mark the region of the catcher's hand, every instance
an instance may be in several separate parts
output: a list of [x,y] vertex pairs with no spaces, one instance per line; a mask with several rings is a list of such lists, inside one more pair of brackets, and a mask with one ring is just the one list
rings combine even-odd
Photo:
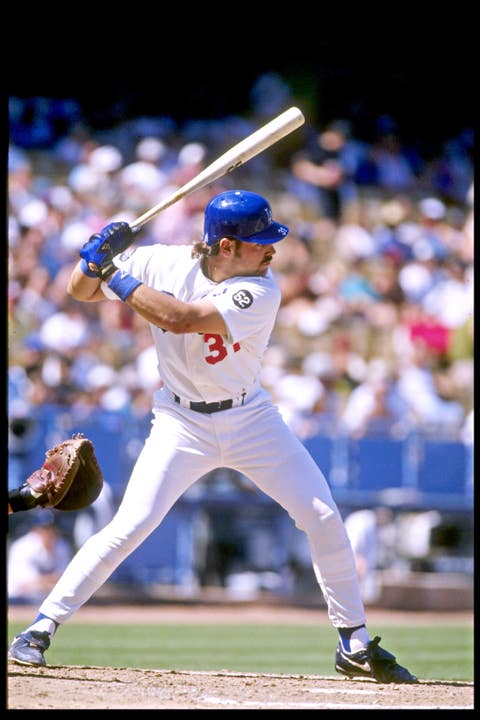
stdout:
[[93,443],[82,434],[78,433],[47,451],[42,467],[34,472],[19,489],[9,492],[9,513],[30,509],[35,507],[52,508],[66,511],[77,510],[87,507],[97,499],[103,486],[103,475],[95,454]]

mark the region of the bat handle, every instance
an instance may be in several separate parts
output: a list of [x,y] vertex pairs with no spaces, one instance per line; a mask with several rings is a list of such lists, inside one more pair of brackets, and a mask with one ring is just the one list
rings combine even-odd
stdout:
[[160,211],[165,209],[172,205],[180,199],[193,191],[196,187],[191,180],[187,185],[183,186],[180,191],[175,192],[167,198],[134,220],[130,227],[133,232],[138,232],[144,224],[157,215]]

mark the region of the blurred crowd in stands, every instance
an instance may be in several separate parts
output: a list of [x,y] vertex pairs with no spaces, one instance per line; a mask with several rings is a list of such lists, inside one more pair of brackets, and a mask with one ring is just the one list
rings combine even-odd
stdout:
[[[277,245],[273,269],[284,296],[271,342],[264,359],[263,382],[300,438],[319,432],[359,435],[376,432],[401,438],[413,427],[469,442],[473,439],[473,130],[466,127],[434,153],[405,143],[395,117],[379,117],[369,140],[356,135],[354,114],[315,127],[311,123],[211,186],[171,206],[143,227],[138,243],[192,243],[201,239],[204,207],[211,196],[226,188],[243,187],[266,195],[276,218],[290,227],[289,239]],[[65,286],[80,249],[89,236],[113,220],[133,221],[278,112],[296,103],[278,78],[262,78],[252,95],[252,109],[249,115],[179,122],[167,117],[114,118],[109,129],[92,129],[75,100],[10,98],[10,141],[8,155],[8,332],[9,348],[8,395],[10,419],[29,417],[46,404],[66,407],[79,423],[99,409],[141,418],[150,412],[152,393],[160,384],[148,326],[123,303],[80,304],[67,296]]]

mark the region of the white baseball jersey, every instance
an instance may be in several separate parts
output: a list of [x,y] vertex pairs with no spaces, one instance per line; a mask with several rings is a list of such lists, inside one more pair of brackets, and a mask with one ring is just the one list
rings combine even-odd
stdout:
[[[177,395],[190,400],[210,402],[233,398],[250,398],[258,390],[262,358],[267,347],[282,295],[269,269],[265,276],[237,277],[217,283],[207,278],[202,271],[199,258],[191,259],[192,246],[155,245],[129,249],[115,259],[115,264],[150,287],[167,293],[184,302],[208,298],[223,316],[228,332],[227,338],[214,334],[189,333],[178,335],[169,333],[151,324],[152,333],[157,352],[159,373],[166,386]],[[110,299],[120,299],[102,282],[103,293]]]

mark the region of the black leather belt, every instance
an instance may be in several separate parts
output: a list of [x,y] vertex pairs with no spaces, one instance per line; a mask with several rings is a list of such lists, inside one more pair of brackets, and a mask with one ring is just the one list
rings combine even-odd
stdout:
[[[233,408],[233,400],[231,399],[221,401],[208,403],[204,402],[195,402],[191,401],[189,404],[190,409],[198,412],[210,414],[216,412]],[[180,397],[174,393],[174,400],[180,405]]]

